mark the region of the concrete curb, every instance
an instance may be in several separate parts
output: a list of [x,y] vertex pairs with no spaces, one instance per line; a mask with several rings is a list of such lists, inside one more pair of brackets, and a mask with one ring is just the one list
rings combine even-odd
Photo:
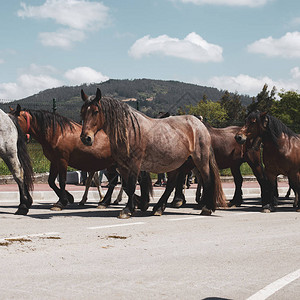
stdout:
[[[52,191],[33,191],[32,193],[33,201],[42,202],[48,202],[52,203],[57,201],[57,195]],[[15,191],[11,192],[0,192],[0,202],[11,201],[19,202],[19,192]],[[243,188],[243,197],[245,198],[260,197],[260,188]],[[99,195],[97,191],[93,190],[88,192],[88,201],[99,201]],[[73,196],[76,203],[80,201],[83,195],[84,191],[69,191]],[[224,192],[227,199],[230,200],[233,196],[234,192],[234,188],[223,188]],[[196,191],[196,189],[185,189],[185,195],[187,198],[194,199]],[[153,201],[157,201],[160,197],[164,191],[163,189],[158,189],[153,192]],[[285,196],[288,189],[287,187],[279,187],[278,190],[280,196]],[[112,199],[116,199],[120,189],[116,189],[113,193]],[[123,197],[123,201],[128,198],[124,192]],[[169,203],[175,194],[173,192],[170,197]],[[294,196],[293,191],[291,194],[292,198]],[[137,195],[139,192],[137,190]]]

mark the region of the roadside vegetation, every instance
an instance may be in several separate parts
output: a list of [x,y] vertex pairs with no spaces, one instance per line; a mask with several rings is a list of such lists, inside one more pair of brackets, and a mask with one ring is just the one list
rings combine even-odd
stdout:
[[[187,86],[194,89],[185,91],[188,94],[192,92],[199,96],[202,91],[202,95],[194,105],[188,104],[183,106],[177,107],[177,114],[189,114],[201,116],[214,127],[225,127],[231,125],[237,125],[242,126],[245,118],[248,113],[255,111],[267,112],[278,118],[294,131],[300,133],[300,94],[294,91],[281,91],[276,96],[276,88],[269,89],[266,83],[259,94],[255,97],[253,97],[251,103],[246,106],[245,99],[250,100],[246,96],[242,96],[236,93],[223,92],[222,96],[218,99],[213,98],[217,89],[206,89],[208,96],[199,87],[175,82],[151,81],[151,86],[152,95],[145,87],[145,92],[140,91],[137,97],[140,101],[141,108],[144,110],[143,105],[144,102],[151,106],[151,116],[159,115],[157,109],[161,109],[166,107],[152,105],[158,102],[145,100],[152,96],[160,103],[164,103],[164,97],[168,96],[166,103],[173,97],[175,92],[179,95],[180,91],[174,87],[178,87],[182,89]],[[49,172],[50,163],[43,154],[41,145],[32,140],[28,145],[28,149],[32,161],[33,167],[35,173],[42,173]],[[109,81],[102,85],[110,94],[114,94],[113,90],[109,90],[111,83],[118,84],[118,96],[130,97],[135,84],[139,84],[139,89],[141,84],[148,85],[148,80],[134,81]],[[9,175],[10,173],[5,163],[0,158],[0,175]],[[245,163],[241,167],[242,175],[251,175],[253,170]],[[231,176],[230,169],[220,170],[220,174],[224,176]],[[67,110],[61,106],[60,114],[67,115]],[[48,101],[46,109],[52,108]],[[175,109],[174,104],[171,109]],[[126,86],[129,85],[131,89]]]

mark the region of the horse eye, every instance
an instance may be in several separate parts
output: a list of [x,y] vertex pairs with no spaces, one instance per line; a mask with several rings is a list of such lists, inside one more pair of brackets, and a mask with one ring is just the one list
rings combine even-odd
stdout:
[[93,111],[92,114],[94,116],[98,114],[100,112],[97,110],[95,111]]

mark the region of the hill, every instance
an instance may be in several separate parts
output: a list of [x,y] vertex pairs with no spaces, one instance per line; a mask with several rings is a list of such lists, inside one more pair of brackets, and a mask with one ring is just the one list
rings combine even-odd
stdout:
[[[56,98],[56,108],[58,113],[78,121],[80,120],[79,114],[82,103],[80,96],[80,91],[82,88],[87,95],[95,94],[97,86],[101,89],[103,96],[111,96],[117,99],[124,101],[143,112],[149,116],[154,117],[161,111],[167,111],[172,114],[176,114],[179,108],[190,104],[194,105],[206,96],[206,99],[217,101],[223,96],[224,92],[215,88],[202,86],[175,81],[169,81],[145,79],[125,80],[117,80],[111,79],[103,83],[77,86],[64,86],[56,88],[48,89],[32,96],[19,100],[7,103],[0,104],[0,108],[7,112],[9,111],[9,106],[15,108],[18,103],[24,108],[52,110],[53,106],[53,99]],[[250,96],[241,95],[242,104],[246,106],[251,102]]]

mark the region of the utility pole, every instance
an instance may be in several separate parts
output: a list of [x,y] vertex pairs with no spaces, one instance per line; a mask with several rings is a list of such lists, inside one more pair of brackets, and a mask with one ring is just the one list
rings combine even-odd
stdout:
[[52,108],[53,114],[55,114],[57,109],[56,103],[56,99],[54,97],[53,100],[53,104]]

